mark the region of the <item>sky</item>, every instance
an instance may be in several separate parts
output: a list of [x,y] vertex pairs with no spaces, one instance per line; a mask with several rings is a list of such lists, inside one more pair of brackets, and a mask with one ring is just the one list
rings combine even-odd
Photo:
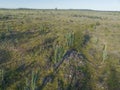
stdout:
[[27,8],[42,9],[52,9],[56,8],[61,9],[86,9],[101,10],[120,11],[120,0],[0,0],[0,8]]

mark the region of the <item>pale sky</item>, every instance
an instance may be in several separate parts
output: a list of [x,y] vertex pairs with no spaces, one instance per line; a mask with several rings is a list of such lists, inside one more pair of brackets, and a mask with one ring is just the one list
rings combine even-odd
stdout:
[[0,0],[0,8],[29,8],[44,9],[52,9],[56,8],[61,9],[87,9],[102,10],[112,10],[116,11],[114,10],[120,11],[120,0]]

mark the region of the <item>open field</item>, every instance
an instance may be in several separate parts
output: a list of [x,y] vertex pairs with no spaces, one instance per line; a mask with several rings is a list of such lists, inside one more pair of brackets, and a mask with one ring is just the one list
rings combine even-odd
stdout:
[[120,12],[110,12],[83,10],[28,10],[24,9],[14,10],[5,10],[1,9],[0,12],[0,90],[120,90]]

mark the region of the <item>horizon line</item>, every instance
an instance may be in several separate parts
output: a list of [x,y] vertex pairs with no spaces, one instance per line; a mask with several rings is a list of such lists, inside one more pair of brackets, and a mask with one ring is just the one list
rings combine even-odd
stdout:
[[54,8],[26,8],[22,7],[18,8],[3,8],[1,7],[0,9],[9,10],[21,10],[19,9],[24,10],[57,10],[55,9],[60,10],[83,10],[88,11],[86,10],[91,11],[106,11],[110,12],[108,11],[113,12],[120,12],[120,10],[106,10],[92,9],[87,9],[83,8],[85,9],[72,8],[56,8],[58,7]]

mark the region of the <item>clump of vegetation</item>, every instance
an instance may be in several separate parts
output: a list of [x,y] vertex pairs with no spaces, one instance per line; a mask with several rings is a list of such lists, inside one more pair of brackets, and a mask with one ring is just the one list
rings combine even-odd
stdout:
[[104,62],[107,58],[107,45],[105,44],[103,48],[102,59],[103,64]]
[[74,33],[75,32],[71,32],[67,33],[65,37],[66,37],[67,43],[67,47],[71,48],[72,46],[73,48],[75,38]]
[[107,79],[107,86],[109,90],[119,90],[120,88],[120,84],[119,71],[118,73],[116,69],[110,62],[109,69],[109,75]]
[[46,34],[49,30],[49,25],[45,23],[44,23],[40,26],[39,31],[39,32],[42,36],[42,34]]
[[40,28],[40,34],[43,33],[45,33],[46,29],[44,25],[43,24]]
[[4,75],[5,73],[3,69],[0,69],[0,88],[1,90],[4,89]]
[[59,45],[56,45],[54,48],[54,55],[53,62],[56,63],[58,62],[63,58],[64,52],[65,51],[63,47]]
[[6,33],[5,32],[1,32],[0,35],[0,40],[4,40],[6,36]]
[[26,84],[25,82],[26,87],[25,85],[24,90],[36,90],[37,88],[37,84],[40,78],[40,71],[37,71],[36,74],[33,70],[30,78],[31,79],[26,78]]
[[100,26],[100,22],[96,22],[96,26]]

